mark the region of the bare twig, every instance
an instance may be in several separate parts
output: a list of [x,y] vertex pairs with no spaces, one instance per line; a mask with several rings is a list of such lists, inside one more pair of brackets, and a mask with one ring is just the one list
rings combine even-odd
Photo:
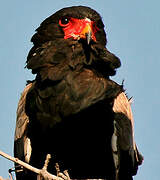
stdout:
[[60,164],[56,163],[55,168],[56,168],[57,176],[59,176],[60,170],[59,165]]
[[70,177],[67,170],[66,170],[62,173],[60,172],[60,168],[58,163],[57,162],[55,166],[57,173],[57,177],[59,177],[65,180],[70,180]]
[[38,174],[40,173],[40,169],[35,168],[28,164],[22,161],[17,158],[15,158],[1,151],[0,150],[0,155],[8,159],[9,160],[10,160],[24,167],[29,170],[34,172]]
[[15,158],[1,151],[0,150],[0,155],[7,159],[12,161],[22,166],[27,169],[36,173],[37,175],[38,173],[38,179],[51,180],[62,180],[66,179],[69,180],[70,178],[68,179],[69,176],[68,175],[64,173],[63,176],[58,177],[54,175],[50,174],[52,173],[47,172],[47,168],[49,161],[49,159],[52,157],[49,155],[47,155],[44,167],[41,169],[40,169],[33,167],[30,165],[22,161],[17,158]]
[[46,170],[47,170],[48,165],[50,158],[51,160],[51,155],[49,154],[47,154],[45,162],[43,169]]

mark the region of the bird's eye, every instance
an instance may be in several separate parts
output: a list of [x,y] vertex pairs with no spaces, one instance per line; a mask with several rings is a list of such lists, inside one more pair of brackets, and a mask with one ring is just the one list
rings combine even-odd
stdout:
[[64,27],[68,25],[70,20],[70,18],[66,17],[62,17],[59,21],[59,25]]

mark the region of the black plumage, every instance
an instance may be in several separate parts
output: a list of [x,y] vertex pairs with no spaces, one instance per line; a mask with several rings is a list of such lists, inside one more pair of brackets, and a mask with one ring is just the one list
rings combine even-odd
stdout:
[[[114,112],[113,107],[115,99],[124,93],[123,87],[108,78],[115,74],[117,68],[120,67],[120,59],[106,49],[106,36],[104,30],[104,26],[100,16],[97,12],[90,8],[82,6],[77,6],[62,9],[45,20],[40,26],[31,40],[34,45],[30,51],[27,60],[27,68],[32,70],[32,73],[36,74],[35,80],[27,86],[23,93],[18,107],[17,116],[17,122],[15,136],[15,156],[38,168],[42,168],[45,160],[46,154],[51,153],[52,159],[49,164],[48,171],[55,174],[54,165],[58,162],[62,170],[68,169],[71,178],[83,179],[86,178],[102,178],[112,180],[122,177],[127,180],[132,179],[133,169],[137,168],[140,163],[134,156],[137,165],[131,165],[133,156],[130,155],[128,149],[124,152],[120,162],[123,164],[123,157],[126,162],[129,158],[128,165],[129,169],[124,168],[124,165],[121,166],[120,171],[122,175],[117,174],[113,153],[112,142],[112,137],[115,131],[114,120],[118,113]],[[96,41],[92,39],[88,45],[86,38],[64,38],[64,29],[60,26],[59,21],[63,17],[81,19],[89,18],[98,29],[95,33]],[[23,179],[36,179],[35,175],[28,171],[17,173],[17,180]],[[132,131],[128,136],[133,136]],[[134,147],[131,148],[138,154]]]

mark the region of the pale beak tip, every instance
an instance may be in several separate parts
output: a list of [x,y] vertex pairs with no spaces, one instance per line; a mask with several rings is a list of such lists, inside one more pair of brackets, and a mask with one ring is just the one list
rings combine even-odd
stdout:
[[87,34],[86,32],[86,38],[88,46],[89,45],[91,40],[92,32],[90,30]]

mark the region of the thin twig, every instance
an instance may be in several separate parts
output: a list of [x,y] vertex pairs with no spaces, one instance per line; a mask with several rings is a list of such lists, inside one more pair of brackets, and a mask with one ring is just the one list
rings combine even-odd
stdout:
[[[7,159],[12,161],[20,165],[29,170],[34,172],[39,175],[43,177],[44,180],[64,180],[63,178],[59,177],[56,176],[51,174],[44,169],[42,169],[44,168],[40,169],[33,167],[30,165],[22,161],[17,158],[15,158],[1,151],[0,150],[0,155]],[[50,156],[47,156],[47,159],[46,159],[44,167],[46,168],[46,164],[47,166],[49,161]]]
[[44,166],[43,167],[44,170],[47,170],[48,165],[50,158],[51,160],[51,155],[49,154],[47,154]]
[[40,173],[40,169],[35,168],[28,164],[22,161],[17,158],[15,158],[1,151],[0,150],[0,155],[8,159],[9,160],[10,160],[24,167],[29,170],[34,172],[38,174]]
[[59,165],[60,164],[56,163],[55,168],[56,168],[57,176],[59,176],[60,170]]

